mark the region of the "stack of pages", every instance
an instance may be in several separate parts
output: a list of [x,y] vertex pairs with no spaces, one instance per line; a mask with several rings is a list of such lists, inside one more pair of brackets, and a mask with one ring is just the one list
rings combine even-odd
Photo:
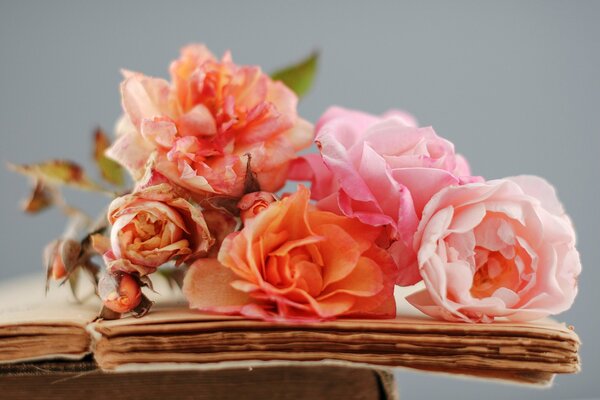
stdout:
[[[573,373],[579,370],[579,339],[572,329],[552,320],[543,320],[532,323],[517,323],[469,324],[438,321],[402,310],[403,316],[392,320],[343,320],[315,323],[271,323],[232,317],[201,314],[187,309],[184,303],[171,299],[167,303],[157,304],[148,315],[140,319],[128,318],[112,321],[94,321],[100,305],[93,300],[81,305],[66,302],[68,294],[61,292],[44,301],[10,305],[6,294],[21,292],[36,285],[29,281],[11,284],[3,293],[0,300],[4,310],[0,311],[0,361],[4,363],[52,358],[80,358],[91,351],[98,366],[104,370],[127,372],[163,369],[212,369],[264,365],[308,365],[312,364],[380,368],[404,367],[422,370],[508,380],[523,383],[548,384],[556,373]],[[53,297],[62,295],[62,301]]]

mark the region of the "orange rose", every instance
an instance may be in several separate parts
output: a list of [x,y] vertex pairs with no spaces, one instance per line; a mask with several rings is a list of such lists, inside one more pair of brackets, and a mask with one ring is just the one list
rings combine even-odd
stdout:
[[288,319],[313,320],[329,319],[341,316],[367,316],[392,317],[396,314],[393,292],[397,271],[391,256],[373,243],[381,232],[381,228],[365,225],[357,220],[318,210],[309,204],[310,192],[301,186],[297,193],[272,204],[249,221],[241,231],[228,236],[222,245],[217,259],[200,259],[193,264],[184,281],[184,291],[192,307],[204,311],[241,314],[249,317],[270,320],[284,320]]

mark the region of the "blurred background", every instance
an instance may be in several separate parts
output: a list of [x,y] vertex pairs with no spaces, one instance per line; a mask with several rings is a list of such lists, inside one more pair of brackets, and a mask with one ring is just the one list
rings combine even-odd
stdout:
[[[110,131],[121,110],[118,87],[121,67],[146,73],[166,78],[168,63],[177,56],[181,46],[190,42],[204,42],[218,55],[231,48],[236,63],[259,64],[268,72],[301,58],[314,49],[321,49],[321,64],[314,90],[300,103],[300,114],[313,122],[332,104],[378,113],[400,107],[416,115],[422,125],[432,125],[439,134],[451,140],[470,161],[474,173],[493,178],[525,173],[541,175],[553,183],[576,225],[584,270],[580,283],[580,293],[573,309],[558,317],[574,325],[582,340],[583,373],[573,376],[558,376],[552,389],[541,390],[402,371],[397,373],[402,399],[426,399],[438,397],[487,400],[508,398],[581,399],[599,396],[600,330],[597,308],[600,303],[600,279],[598,233],[600,225],[600,143],[598,109],[600,102],[600,2],[516,1],[322,2],[264,1],[91,2],[35,1],[12,2],[0,0],[0,162],[27,163],[57,157],[78,160],[95,174],[90,158],[92,129],[99,125]],[[0,172],[0,253],[2,257],[0,280],[27,273],[41,273],[41,248],[63,230],[64,218],[54,209],[34,218],[20,213],[18,203],[28,192],[27,180],[2,168]],[[92,213],[101,209],[107,199],[68,191],[69,199]]]

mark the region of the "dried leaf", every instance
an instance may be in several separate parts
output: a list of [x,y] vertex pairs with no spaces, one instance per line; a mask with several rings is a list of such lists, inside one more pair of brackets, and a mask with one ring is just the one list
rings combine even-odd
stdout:
[[67,274],[71,274],[79,265],[80,261],[81,249],[81,244],[74,240],[70,239],[66,239],[61,242],[59,248],[59,254],[65,267]]
[[109,320],[113,320],[120,319],[121,315],[121,314],[114,311],[110,309],[105,306],[103,306],[98,316],[99,319]]
[[58,251],[59,245],[60,244],[59,240],[54,240],[45,247],[43,253],[43,257],[44,265],[46,269],[45,291],[46,295],[49,289],[49,286],[53,271],[53,267],[54,259]]
[[83,270],[87,273],[95,289],[97,289],[98,282],[99,278],[99,273],[101,269],[100,266],[95,263],[89,259],[88,258],[82,266]]
[[133,317],[137,318],[141,318],[149,312],[151,308],[154,304],[154,302],[149,299],[143,294],[142,293],[140,303],[137,307],[132,310],[132,313]]
[[246,172],[245,176],[244,189],[244,194],[250,193],[257,192],[261,190],[260,185],[257,178],[256,173],[253,172],[251,165],[251,154],[246,154],[247,158]]
[[98,233],[89,235],[89,240],[85,241],[84,248],[88,249],[89,245],[93,251],[100,255],[103,255],[111,249],[110,238],[101,234]]
[[22,207],[23,211],[31,214],[35,214],[45,210],[49,207],[53,205],[54,199],[52,193],[43,182],[42,180],[38,179],[30,195],[23,203]]
[[214,196],[204,199],[201,203],[202,207],[206,210],[218,210],[226,213],[233,216],[239,216],[240,211],[237,205],[240,199],[236,197],[224,196]]
[[74,298],[78,303],[82,302],[78,295],[77,290],[79,286],[80,269],[81,268],[77,267],[70,271],[68,276],[69,277],[67,277],[72,294]]
[[235,231],[238,226],[238,219],[226,213],[215,210],[205,210],[203,214],[212,236],[215,238],[215,242],[208,252],[208,257],[216,258],[220,249],[223,240],[231,233]]
[[271,75],[273,80],[277,80],[281,81],[292,90],[295,92],[298,97],[303,97],[308,92],[312,85],[315,78],[318,64],[319,55],[319,51],[314,51],[309,56],[297,63],[279,70],[275,72]]
[[110,140],[101,128],[97,128],[94,134],[94,158],[101,173],[102,178],[109,183],[119,186],[124,186],[124,171],[120,164],[105,156],[105,152],[108,147],[110,147]]
[[168,284],[170,289],[172,290],[176,287],[182,290],[183,284],[183,279],[187,271],[186,266],[182,266],[178,267],[163,267],[157,271],[160,276],[164,277]]
[[152,292],[157,293],[153,286],[153,284],[150,278],[146,275],[142,276],[138,276],[137,278],[139,282],[139,286],[142,287],[148,287]]
[[14,171],[32,177],[37,180],[43,180],[49,184],[66,185],[85,190],[107,192],[103,188],[94,182],[87,176],[79,165],[69,160],[52,160],[34,164],[22,165],[8,164],[8,167]]

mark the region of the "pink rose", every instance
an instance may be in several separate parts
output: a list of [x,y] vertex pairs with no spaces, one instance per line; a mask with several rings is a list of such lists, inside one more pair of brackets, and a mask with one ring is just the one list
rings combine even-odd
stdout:
[[368,225],[388,227],[389,237],[383,239],[401,271],[398,285],[410,285],[420,281],[415,253],[412,249],[412,241],[424,206],[434,194],[444,187],[461,184],[478,178],[471,177],[467,162],[460,156],[455,154],[453,144],[437,135],[431,127],[418,128],[415,119],[403,112],[393,111],[379,117],[360,112],[333,107],[329,109],[318,122],[316,128],[316,141],[321,154],[308,154],[296,160],[289,177],[296,180],[312,180],[312,198],[318,201],[317,206],[321,209],[356,218]]
[[543,179],[532,176],[520,176],[505,179],[446,188],[434,196],[425,207],[414,242],[418,255],[418,265],[427,289],[407,297],[408,301],[428,315],[453,321],[490,322],[496,317],[505,317],[511,320],[531,320],[568,310],[577,294],[577,279],[581,269],[579,255],[575,247],[575,231],[552,187]]
[[119,138],[106,154],[127,167],[136,180],[142,177],[145,164],[153,151],[157,153],[156,169],[174,182],[201,197],[216,194],[238,196],[242,194],[248,153],[252,158],[251,166],[264,190],[277,191],[284,185],[290,162],[298,151],[310,145],[313,135],[311,124],[298,117],[296,112],[297,96],[281,82],[274,82],[257,67],[235,65],[228,52],[219,62],[204,45],[191,45],[183,48],[180,58],[170,65],[171,83],[137,73],[125,72],[125,79],[121,85],[122,104],[125,114],[117,128]]

